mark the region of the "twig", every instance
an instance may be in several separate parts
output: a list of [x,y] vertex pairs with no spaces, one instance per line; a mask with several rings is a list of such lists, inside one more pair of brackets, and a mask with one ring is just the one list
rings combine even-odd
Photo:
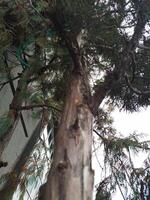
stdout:
[[22,106],[13,107],[11,108],[17,110],[15,111],[28,110],[33,110],[35,108],[42,108],[46,107],[47,108],[51,108],[60,112],[61,112],[61,109],[58,108],[51,105],[43,104],[38,104],[36,105],[35,103],[34,105],[30,105]]
[[13,78],[10,78],[12,79],[1,83],[0,84],[1,88],[0,86],[0,92],[6,84],[10,83],[10,81],[13,81],[17,79],[21,76],[21,74]]
[[101,165],[96,152],[96,148],[94,143],[93,142],[94,151],[97,162],[101,169],[103,170],[103,167]]
[[104,137],[102,136],[94,129],[93,131],[95,132],[97,136],[99,136],[104,142]]
[[116,175],[113,169],[113,167],[111,163],[109,157],[108,159],[110,164],[111,170],[112,168],[112,173],[115,179],[121,194],[124,200],[126,200],[126,199],[123,193],[120,185]]

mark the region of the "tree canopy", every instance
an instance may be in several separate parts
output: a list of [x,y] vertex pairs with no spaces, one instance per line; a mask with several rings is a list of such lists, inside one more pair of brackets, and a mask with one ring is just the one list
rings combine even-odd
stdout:
[[[131,112],[138,111],[140,107],[147,107],[150,103],[150,27],[150,0],[78,0],[74,1],[68,0],[16,0],[10,1],[2,0],[0,3],[0,58],[0,85],[2,90],[6,84],[10,84],[12,88],[14,96],[8,111],[5,116],[1,116],[0,125],[0,155],[1,155],[8,141],[11,139],[12,131],[22,110],[34,109],[38,107],[52,113],[54,120],[55,130],[58,126],[67,94],[71,77],[73,72],[82,76],[84,94],[84,98],[94,117],[95,121],[94,130],[102,142],[105,154],[104,162],[109,164],[111,171],[111,175],[102,180],[98,188],[102,192],[97,194],[97,200],[102,199],[110,200],[111,196],[109,190],[114,190],[116,183],[120,188],[120,184],[127,188],[125,178],[129,182],[132,192],[138,196],[126,197],[131,200],[136,199],[144,199],[142,185],[147,178],[149,171],[144,169],[134,169],[130,157],[130,149],[140,149],[149,150],[149,145],[145,142],[139,142],[135,135],[124,138],[117,137],[115,131],[111,126],[111,122],[104,111],[99,108],[101,102],[105,99],[107,105],[117,106],[120,108]],[[12,71],[16,66],[20,67],[21,71],[17,76],[13,77]],[[13,85],[13,80],[19,80],[16,89]],[[47,114],[45,114],[45,121],[48,122]],[[149,187],[147,181],[145,187]],[[140,176],[144,177],[141,182]],[[103,124],[107,123],[108,127]]]

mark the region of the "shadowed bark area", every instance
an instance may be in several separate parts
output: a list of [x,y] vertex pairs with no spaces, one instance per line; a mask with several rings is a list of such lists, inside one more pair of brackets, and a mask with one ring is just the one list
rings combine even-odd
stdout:
[[52,167],[49,174],[47,183],[41,187],[39,197],[40,200],[92,200],[92,195],[94,174],[91,168],[91,160],[92,138],[92,125],[93,117],[90,110],[88,106],[85,102],[87,102],[84,98],[84,85],[82,80],[82,76],[75,74],[71,81],[65,105],[61,123],[57,135],[56,133],[55,141],[54,158],[53,162]]

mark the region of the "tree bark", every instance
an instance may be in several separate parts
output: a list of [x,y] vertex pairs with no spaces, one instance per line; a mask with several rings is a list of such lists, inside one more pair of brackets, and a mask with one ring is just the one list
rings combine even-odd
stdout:
[[94,175],[91,165],[92,136],[92,126],[93,116],[86,102],[84,95],[85,90],[84,89],[83,77],[80,74],[74,73],[71,79],[69,89],[67,93],[66,100],[62,117],[61,123],[55,138],[54,157],[52,166],[49,174],[48,179],[46,184],[40,188],[39,199],[42,200],[91,200],[92,198],[93,185]]

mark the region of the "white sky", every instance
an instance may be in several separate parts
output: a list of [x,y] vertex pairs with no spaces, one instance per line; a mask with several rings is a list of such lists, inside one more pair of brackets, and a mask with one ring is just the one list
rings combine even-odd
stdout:
[[150,135],[150,108],[146,108],[148,109],[144,109],[139,112],[129,113],[121,111],[123,112],[120,112],[117,108],[112,114],[112,116],[114,120],[114,125],[120,133],[124,135],[128,135],[128,134],[133,132],[136,131],[139,133],[143,133],[149,135]]
[[[143,140],[149,140],[150,138],[150,107],[146,109],[143,109],[139,112],[130,113],[122,111],[119,111],[117,108],[112,114],[112,116],[114,120],[114,126],[117,130],[118,133],[119,131],[122,135],[126,136],[135,131],[139,134],[142,133],[144,134]],[[97,160],[94,155],[93,162],[93,168],[95,168],[95,184],[99,182],[100,180],[100,168],[98,164]],[[146,156],[145,154],[141,153],[140,152],[139,156],[134,158],[135,160],[135,167],[140,167],[143,161],[145,160]],[[119,195],[119,190],[115,196],[114,194],[113,200],[123,200],[123,199],[120,193]]]

